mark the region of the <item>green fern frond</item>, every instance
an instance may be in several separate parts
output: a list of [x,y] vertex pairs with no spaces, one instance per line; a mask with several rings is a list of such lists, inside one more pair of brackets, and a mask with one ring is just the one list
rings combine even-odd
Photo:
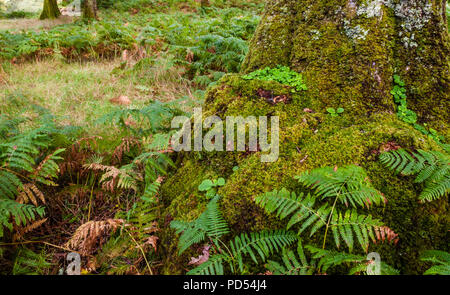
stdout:
[[18,190],[22,185],[21,181],[17,175],[7,170],[1,170],[1,167],[0,169],[0,194],[1,198],[5,197],[10,199],[14,199],[17,194]]
[[417,174],[415,181],[417,183],[425,183],[425,187],[419,197],[422,202],[427,201],[432,201],[446,195],[450,190],[450,157],[448,153],[444,153],[433,151],[427,151],[419,150],[415,153],[406,151],[400,148],[400,150],[387,152],[380,155],[380,160],[382,164],[402,175],[413,175]]
[[[0,237],[4,236],[3,235],[3,227],[13,230],[13,222],[18,225],[25,225],[29,222],[37,219],[37,217],[43,217],[45,214],[45,207],[36,207],[32,205],[26,204],[21,204],[12,200],[0,198]],[[12,223],[11,218],[14,218]]]
[[284,264],[280,264],[279,262],[273,261],[268,261],[266,267],[272,274],[277,275],[313,275],[314,269],[307,265],[302,265],[297,259],[293,251],[289,250],[283,249],[282,254],[282,259]]
[[348,206],[349,204],[356,208],[356,205],[363,207],[373,204],[380,205],[384,200],[382,194],[372,187],[368,180],[368,177],[363,168],[355,165],[349,165],[351,166],[342,167],[337,169],[329,167],[315,169],[304,173],[295,177],[302,184],[315,190],[315,194],[323,199],[330,198],[337,198],[339,202]]
[[439,182],[434,182],[427,185],[418,198],[422,201],[432,201],[438,199],[443,196],[447,194],[450,190],[450,177],[445,177],[447,178],[443,179]]
[[[263,208],[269,214],[275,213],[281,220],[293,214],[288,223],[287,228],[288,229],[305,219],[310,218],[306,224],[310,224],[314,221],[316,221],[315,229],[317,230],[321,227],[326,225],[327,219],[326,219],[330,211],[330,207],[326,206],[318,210],[314,209],[317,197],[308,194],[306,197],[302,192],[298,197],[293,191],[292,193],[284,188],[279,191],[275,190],[256,197],[255,200],[256,204]],[[302,226],[300,232],[305,230],[307,226]]]
[[202,224],[198,223],[196,219],[196,221],[188,223],[177,221],[172,221],[170,226],[177,230],[177,234],[181,233],[178,243],[179,247],[179,254],[181,254],[191,246],[199,243],[205,240],[206,236],[206,228],[202,227]]
[[342,239],[351,251],[353,250],[354,236],[355,235],[361,247],[366,251],[368,250],[369,242],[369,236],[374,242],[376,241],[374,233],[375,230],[384,225],[381,221],[374,219],[369,215],[360,215],[354,210],[348,210],[343,214],[336,211],[333,214],[330,225],[337,248],[340,246],[340,240]]
[[[275,261],[269,261],[266,267],[275,275],[312,275],[318,272],[321,273],[325,273],[332,268],[337,266],[344,265],[350,267],[348,275],[361,274],[367,273],[369,262],[368,258],[364,256],[322,249],[309,245],[305,247],[312,255],[309,262],[305,258],[302,247],[299,241],[298,253],[297,255],[291,250],[283,248],[282,257],[283,264]],[[380,270],[382,275],[396,275],[400,272],[381,261]]]
[[149,183],[146,183],[146,185],[142,196],[141,197],[142,200],[149,203],[156,203],[155,198],[161,186],[161,182],[157,180],[154,181]]
[[[230,242],[230,247],[233,259],[233,261],[237,261],[240,270],[242,273],[244,265],[243,260],[244,255],[248,255],[256,263],[258,263],[257,255],[264,262],[270,254],[277,252],[297,241],[297,236],[294,232],[282,230],[277,230],[273,231],[266,231],[250,233],[250,234],[243,233]],[[233,271],[233,267],[230,263],[230,266]]]
[[216,255],[211,255],[207,261],[201,264],[195,268],[186,273],[188,274],[186,275],[223,275],[224,273],[224,267],[223,263],[229,258],[225,255],[219,254],[214,254]]
[[414,174],[421,170],[423,167],[425,160],[422,156],[416,160],[407,152],[402,149],[395,151],[391,151],[387,153],[381,153],[380,158],[381,163],[397,173],[400,173],[404,175],[409,175]]
[[351,251],[354,245],[354,235],[361,246],[366,251],[369,245],[369,238],[375,241],[374,229],[383,225],[381,221],[374,219],[369,215],[360,215],[354,210],[349,210],[343,213],[343,214],[326,203],[321,205],[316,205],[318,197],[313,195],[304,196],[304,194],[297,195],[286,190],[285,188],[280,191],[276,191],[266,193],[255,198],[255,202],[270,214],[275,212],[277,217],[283,219],[292,215],[287,225],[287,229],[299,223],[299,235],[310,227],[310,236],[316,234],[320,229],[329,227],[332,231],[336,246],[340,246],[342,239]]
[[[312,255],[312,259],[318,260],[317,265],[321,272],[325,272],[331,268],[341,265],[353,265],[349,272],[350,275],[357,274],[366,273],[368,268],[369,260],[364,256],[352,254],[347,253],[327,250],[318,248],[309,245],[305,247]],[[380,275],[397,275],[399,274],[398,270],[383,262],[380,262]]]
[[47,272],[52,265],[49,261],[50,260],[47,254],[43,251],[39,254],[34,252],[27,248],[21,247],[18,252],[14,261],[14,265],[12,271],[12,275],[39,275],[48,274]]
[[318,261],[317,267],[323,272],[326,272],[329,268],[340,265],[345,263],[349,263],[360,264],[367,260],[365,257],[358,255],[341,252],[333,251],[322,249],[317,248],[309,245],[305,247],[312,255],[312,259],[317,259]]
[[19,128],[18,128],[20,124],[27,121],[27,119],[20,117],[11,117],[3,115],[0,115],[0,138],[4,140],[11,136],[15,135],[19,132]]
[[309,264],[304,253],[303,247],[300,239],[299,238],[297,250],[298,259],[294,251],[287,249],[283,248],[282,253],[282,258],[283,264],[275,261],[268,261],[266,267],[272,274],[277,275],[313,275],[316,269],[315,261],[311,260]]
[[229,233],[230,232],[227,223],[223,217],[220,211],[218,203],[219,197],[216,197],[216,201],[209,203],[205,212],[204,213],[204,221],[202,217],[200,221],[205,223],[207,229],[207,233],[210,238],[216,239]]
[[424,261],[433,263],[434,265],[423,274],[428,275],[450,275],[450,253],[442,251],[436,250],[428,250],[423,253],[420,257],[421,260]]
[[195,220],[191,222],[177,221],[172,221],[170,226],[176,230],[177,234],[182,233],[179,239],[179,252],[180,254],[194,244],[204,241],[206,237],[217,239],[229,233],[228,225],[224,219],[218,205],[219,196],[215,196],[208,204],[205,211]]
[[[152,134],[155,134],[161,131],[170,131],[170,120],[176,115],[180,114],[180,110],[174,107],[173,102],[169,102],[167,103],[158,101],[154,101],[143,108],[138,109],[136,108],[126,108],[128,109],[119,108],[105,115],[96,121],[98,124],[111,125],[116,125],[126,130],[130,131],[137,136],[148,136]],[[139,122],[136,127],[131,126],[128,122],[129,119]]]
[[20,139],[9,142],[8,143],[0,144],[0,149],[4,149],[4,151],[1,155],[1,159],[6,167],[20,171],[24,171],[31,172],[34,170],[35,161],[34,156],[39,155],[39,147],[34,144],[31,140],[20,138]]
[[[56,138],[63,140],[66,139],[66,130],[57,126],[54,122],[54,117],[44,109],[36,106],[31,107],[41,115],[36,121],[37,127],[31,128],[18,128],[21,123],[28,120],[24,118],[10,119],[0,116],[0,136],[3,140],[0,144],[0,235],[3,235],[4,227],[12,231],[14,223],[19,226],[24,226],[29,222],[34,221],[38,216],[42,218],[45,212],[43,207],[37,207],[23,203],[17,198],[18,192],[25,192],[31,199],[33,204],[37,206],[35,198],[37,192],[40,199],[45,203],[44,197],[36,186],[38,183],[46,185],[55,185],[54,180],[58,175],[59,169],[57,161],[63,159],[59,156],[65,149],[57,149],[52,153],[48,153],[49,150],[54,149]],[[5,129],[10,127],[10,131]],[[25,180],[27,184],[24,185]]]

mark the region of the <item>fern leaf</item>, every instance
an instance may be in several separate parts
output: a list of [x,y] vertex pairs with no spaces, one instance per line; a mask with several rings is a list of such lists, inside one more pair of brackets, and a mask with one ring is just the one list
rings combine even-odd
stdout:
[[358,205],[362,207],[368,206],[372,204],[380,204],[385,201],[383,195],[372,187],[368,180],[368,177],[363,168],[355,165],[349,165],[351,166],[342,167],[338,169],[334,169],[330,167],[320,168],[309,171],[295,177],[302,184],[315,190],[315,194],[323,199],[330,198],[338,198],[339,202],[348,206],[349,204],[355,207]]
[[438,199],[442,196],[447,195],[450,190],[450,177],[448,177],[439,182],[435,182],[427,185],[420,195],[419,198],[422,202],[427,201],[432,201]]
[[442,251],[436,250],[428,250],[423,253],[420,257],[421,260],[424,261],[433,263],[434,265],[430,268],[423,274],[428,275],[450,275],[450,253]]
[[312,275],[315,271],[315,262],[313,261],[309,264],[305,256],[302,244],[300,238],[298,241],[297,253],[299,257],[299,260],[293,251],[283,248],[282,253],[282,257],[283,265],[275,261],[269,261],[266,265],[267,269],[274,275]]
[[26,204],[31,202],[33,205],[38,206],[38,200],[44,204],[46,203],[45,198],[42,192],[37,188],[35,184],[31,183],[30,183],[23,185],[20,190],[20,192],[16,200],[16,202],[23,204]]
[[347,210],[344,214],[338,213],[334,213],[330,224],[335,241],[337,241],[336,245],[339,247],[339,241],[342,239],[346,244],[352,252],[354,241],[354,235],[355,235],[361,247],[366,251],[368,250],[369,242],[369,236],[374,237],[373,232],[374,231],[384,225],[382,222],[376,219],[374,219],[369,215],[360,215],[354,210]]
[[191,222],[172,221],[171,227],[176,229],[178,233],[182,233],[179,240],[179,252],[180,254],[194,244],[202,242],[207,236],[213,239],[217,239],[229,233],[229,228],[220,211],[218,204],[220,197],[216,195],[208,204],[205,211],[195,220]]
[[353,250],[355,237],[362,248],[367,251],[369,244],[369,237],[375,242],[375,237],[374,230],[382,226],[382,222],[369,216],[359,214],[354,210],[348,210],[343,213],[339,212],[337,209],[333,210],[327,203],[318,208],[316,204],[318,197],[311,195],[304,196],[303,194],[297,195],[286,190],[285,188],[280,191],[276,191],[266,193],[255,198],[255,202],[264,209],[268,213],[275,213],[281,220],[292,215],[287,225],[287,230],[293,226],[299,224],[299,234],[301,234],[309,228],[311,237],[323,228],[329,226],[333,235],[336,246],[339,247],[342,240],[349,248],[351,252]]
[[0,193],[1,197],[0,198],[5,197],[11,199],[15,199],[16,194],[18,193],[18,188],[22,187],[22,183],[20,179],[14,174],[8,171],[0,169]]
[[59,167],[57,163],[58,160],[62,160],[63,158],[57,155],[65,151],[65,149],[58,149],[51,154],[50,154],[39,164],[37,168],[33,171],[32,178],[41,183],[48,185],[56,186],[57,185],[51,180],[58,177]]
[[223,275],[224,273],[224,268],[223,263],[227,260],[227,256],[219,254],[214,254],[216,255],[211,255],[208,260],[195,268],[186,273],[188,274],[186,275]]
[[275,231],[265,231],[247,234],[243,232],[240,236],[236,236],[234,240],[230,242],[230,246],[233,257],[238,263],[239,268],[242,273],[243,269],[243,259],[244,255],[250,256],[255,263],[258,263],[257,254],[263,262],[265,261],[269,255],[276,251],[278,251],[287,246],[297,241],[297,235],[291,231],[279,230]]
[[[323,207],[318,210],[314,209],[317,198],[311,195],[304,196],[304,193],[297,196],[294,192],[290,193],[287,189],[283,189],[279,191],[275,190],[256,197],[255,200],[256,204],[263,208],[267,213],[271,214],[275,212],[276,216],[282,220],[288,216],[292,215],[288,223],[287,228],[288,229],[300,222],[308,218],[314,217],[308,220],[308,225],[311,225],[314,221],[316,222],[314,230],[317,230],[321,227],[325,226],[326,224],[328,214],[331,209],[327,207]],[[302,232],[308,227],[303,225],[299,232]]]
[[382,164],[402,175],[412,175],[416,174],[415,183],[425,183],[425,187],[419,197],[422,202],[427,201],[432,201],[446,195],[450,190],[450,158],[448,154],[434,151],[428,151],[418,150],[417,153],[410,153],[401,149],[400,150],[384,153],[380,155],[380,160]]

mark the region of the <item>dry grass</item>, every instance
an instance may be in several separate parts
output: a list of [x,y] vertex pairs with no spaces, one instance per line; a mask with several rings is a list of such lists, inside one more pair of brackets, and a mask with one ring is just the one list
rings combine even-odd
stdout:
[[96,119],[96,114],[106,112],[113,107],[108,100],[119,94],[124,94],[137,100],[137,91],[135,91],[131,81],[121,80],[109,74],[118,63],[113,61],[97,63],[65,63],[48,60],[16,65],[10,68],[7,78],[7,86],[5,90],[0,96],[0,110],[4,110],[9,104],[10,97],[20,100],[19,104],[33,103],[48,109],[56,115],[65,116],[66,123],[77,125],[84,125]]
[[29,30],[36,30],[49,29],[56,26],[65,24],[72,23],[74,19],[73,17],[64,15],[57,19],[53,20],[26,19],[14,19],[0,20],[0,30],[16,31]]
[[133,74],[121,75],[112,74],[113,70],[120,65],[121,59],[106,61],[81,63],[67,63],[56,60],[47,60],[21,64],[4,64],[4,71],[0,70],[0,113],[14,113],[30,104],[37,104],[49,110],[54,114],[61,117],[60,120],[65,124],[84,126],[88,129],[96,128],[95,121],[103,115],[117,108],[111,101],[120,96],[126,96],[131,102],[130,107],[141,107],[151,100],[169,101],[184,96],[192,97],[190,86],[181,77],[179,71],[175,68],[161,68],[162,65],[156,65],[143,73],[139,74],[140,78]]

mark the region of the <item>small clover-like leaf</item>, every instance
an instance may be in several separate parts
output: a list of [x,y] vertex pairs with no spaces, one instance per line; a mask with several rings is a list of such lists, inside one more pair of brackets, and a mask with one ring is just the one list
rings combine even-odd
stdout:
[[213,182],[209,179],[204,180],[198,187],[198,190],[201,191],[207,191],[213,187],[214,186]]
[[225,184],[225,179],[223,178],[219,178],[216,183],[217,186],[224,186]]

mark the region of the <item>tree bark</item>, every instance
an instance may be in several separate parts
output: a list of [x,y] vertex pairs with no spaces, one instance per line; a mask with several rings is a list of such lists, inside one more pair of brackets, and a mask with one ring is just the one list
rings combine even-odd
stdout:
[[58,18],[61,14],[57,4],[57,0],[44,0],[44,4],[42,14],[41,12],[40,18],[41,20],[46,19],[53,19]]
[[97,4],[96,0],[84,0],[83,3],[83,19],[89,20],[93,19],[97,19]]
[[449,121],[448,111],[450,107],[449,52],[449,39],[445,15],[446,1],[438,0],[370,0],[366,1],[348,0],[321,1],[311,0],[269,0],[267,4],[266,10],[252,42],[250,50],[242,69],[245,74],[258,68],[280,64],[289,66],[296,71],[304,73],[315,100],[323,107],[341,105],[347,110],[372,112],[393,109],[393,100],[390,94],[393,74],[398,74],[405,80],[408,91],[408,102],[410,107],[419,114],[419,119],[423,122]]

